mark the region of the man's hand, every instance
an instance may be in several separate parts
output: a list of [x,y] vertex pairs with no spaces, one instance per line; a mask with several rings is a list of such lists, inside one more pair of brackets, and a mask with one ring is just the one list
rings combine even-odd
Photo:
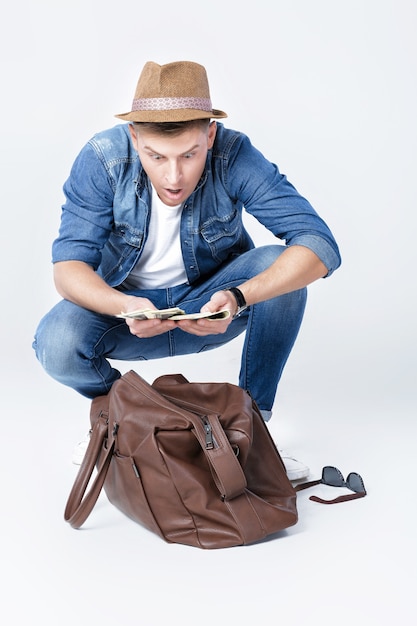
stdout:
[[231,314],[228,319],[212,320],[205,318],[197,320],[189,320],[177,321],[176,324],[182,331],[199,336],[202,336],[225,333],[230,324],[237,309],[236,301],[233,295],[227,291],[219,291],[214,294],[208,303],[201,308],[201,312],[216,312],[227,308]]
[[[149,338],[168,332],[176,327],[176,321],[155,319],[149,320],[139,320],[127,318],[126,323],[129,327],[131,334],[132,334],[140,338]],[[145,298],[141,298],[132,296],[127,302],[126,312],[142,309],[149,309],[156,310],[156,308],[151,301]]]
[[164,333],[174,329],[176,326],[176,321],[155,319],[149,320],[144,320],[126,319],[126,322],[129,327],[131,334],[132,334],[140,338],[150,338]]

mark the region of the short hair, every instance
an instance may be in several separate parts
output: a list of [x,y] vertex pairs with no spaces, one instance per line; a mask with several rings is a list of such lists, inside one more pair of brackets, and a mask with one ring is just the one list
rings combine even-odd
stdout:
[[190,128],[199,128],[202,130],[206,130],[210,123],[210,119],[196,119],[198,120],[193,120],[177,122],[132,122],[134,128],[138,129],[142,128],[156,134],[162,135],[167,134],[174,135],[178,135]]

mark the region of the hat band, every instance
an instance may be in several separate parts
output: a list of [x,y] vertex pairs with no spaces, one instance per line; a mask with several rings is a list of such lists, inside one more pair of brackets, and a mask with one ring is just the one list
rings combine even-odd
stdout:
[[157,111],[181,109],[196,109],[208,112],[212,112],[212,106],[210,98],[188,97],[167,97],[163,98],[139,98],[133,100],[132,111]]

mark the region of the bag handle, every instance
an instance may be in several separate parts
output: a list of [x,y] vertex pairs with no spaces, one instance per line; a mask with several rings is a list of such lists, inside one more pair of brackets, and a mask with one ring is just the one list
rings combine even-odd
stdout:
[[85,494],[98,459],[103,447],[103,443],[108,431],[108,416],[102,411],[92,430],[90,441],[85,455],[67,501],[64,516],[65,520],[68,521],[73,528],[80,528],[90,514],[102,490],[115,445],[114,431],[104,456],[101,461],[95,478],[87,494]]
[[184,400],[179,403],[177,398],[169,397],[169,387],[190,382],[181,374],[173,374],[160,376],[150,385],[132,372],[143,393],[144,389],[151,395],[155,402],[157,392],[159,404],[163,400],[172,403],[187,413],[187,418],[191,421],[194,427],[194,432],[206,456],[214,480],[223,500],[229,500],[241,494],[247,488],[247,481],[243,470],[221,424],[217,414],[204,414],[204,408],[188,402]]
[[[87,519],[95,505],[103,487],[114,449],[115,444],[116,428],[112,433],[104,456],[97,471],[97,474],[88,492],[86,493],[93,472],[103,447],[103,443],[108,431],[108,415],[102,414],[93,427],[89,444],[75,481],[67,501],[64,516],[65,520],[75,529],[80,528]],[[242,468],[224,432],[217,415],[206,416],[206,423],[195,416],[194,425],[194,431],[208,461],[213,478],[223,500],[230,500],[241,494],[247,486],[246,478]]]
[[[138,392],[144,395],[152,402],[164,407],[170,411],[176,410],[186,417],[193,425],[195,434],[207,458],[215,483],[218,488],[222,498],[226,500],[231,499],[242,493],[248,485],[242,468],[229,442],[216,414],[205,414],[203,407],[195,406],[191,403],[172,398],[159,386],[159,382],[170,385],[175,385],[189,382],[182,374],[161,376],[151,385],[133,371],[124,374],[124,380]],[[213,439],[212,443],[206,439],[211,435]]]
[[243,493],[247,486],[246,476],[228,439],[220,422],[218,415],[214,414],[210,414],[201,418],[193,415],[192,420],[196,436],[208,460],[212,475],[216,485],[221,495],[222,500],[229,500],[234,498]]

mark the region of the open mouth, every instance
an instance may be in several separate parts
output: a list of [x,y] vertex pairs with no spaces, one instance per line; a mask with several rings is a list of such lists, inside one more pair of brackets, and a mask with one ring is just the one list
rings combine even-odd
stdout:
[[182,194],[183,190],[181,189],[164,189],[164,192],[167,198],[169,198],[172,200],[179,198]]

